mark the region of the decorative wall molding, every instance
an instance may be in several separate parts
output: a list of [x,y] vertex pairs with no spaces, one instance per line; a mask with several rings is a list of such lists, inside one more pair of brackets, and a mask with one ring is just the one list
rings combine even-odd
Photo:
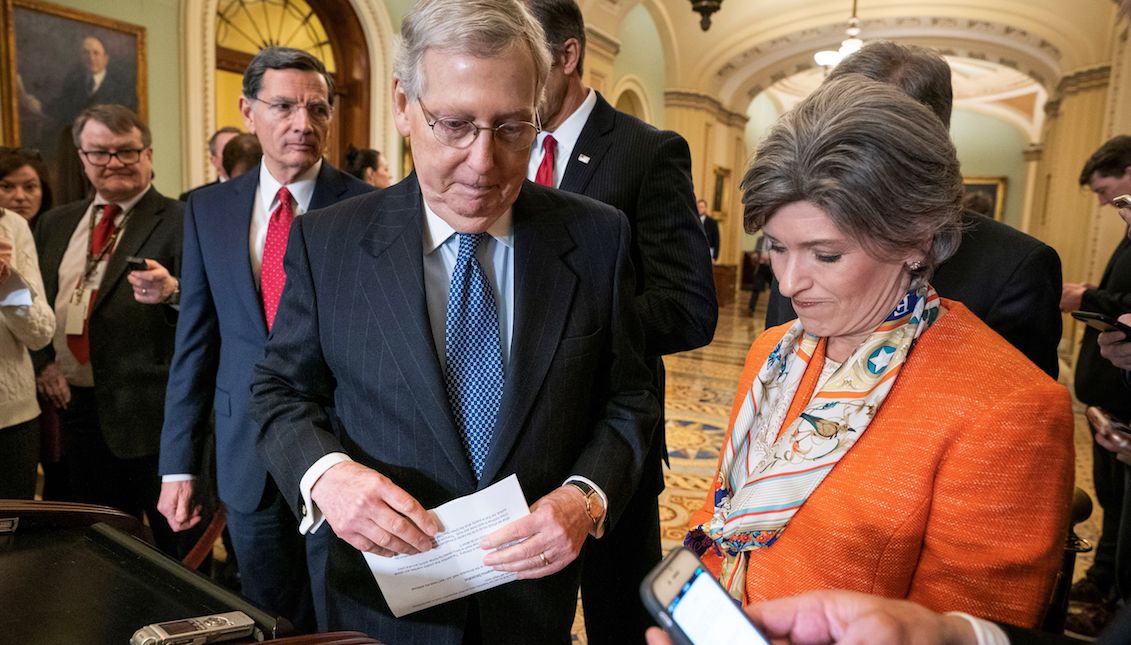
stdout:
[[681,90],[669,90],[664,92],[665,106],[669,108],[682,108],[693,109],[708,112],[718,121],[727,127],[744,128],[749,118],[744,114],[726,109],[719,100],[700,92]]
[[586,26],[585,30],[586,32],[587,47],[595,47],[611,58],[615,58],[619,53],[621,46],[620,41],[614,37],[592,26]]
[[1044,143],[1031,143],[1023,151],[1023,158],[1025,162],[1037,162],[1042,159],[1044,151]]
[[1084,69],[1062,77],[1056,88],[1056,96],[1060,98],[1070,94],[1106,87],[1111,77],[1111,65],[1101,65],[1095,67]]

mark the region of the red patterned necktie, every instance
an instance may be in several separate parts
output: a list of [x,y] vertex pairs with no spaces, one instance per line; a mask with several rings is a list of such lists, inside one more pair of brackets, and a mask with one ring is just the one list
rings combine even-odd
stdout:
[[557,143],[552,135],[547,135],[543,141],[543,157],[537,171],[535,178],[535,183],[545,186],[554,187],[554,166]]
[[[118,204],[107,203],[102,206],[102,215],[94,227],[90,242],[90,256],[97,259],[112,236],[116,218],[123,211]],[[90,360],[90,315],[94,305],[97,292],[95,287],[91,292],[88,306],[86,310],[82,335],[66,335],[68,348],[77,361],[81,364],[87,364]],[[108,249],[102,260],[107,260],[114,249]],[[85,278],[81,276],[80,283]]]
[[265,316],[268,330],[272,328],[286,278],[283,266],[283,257],[285,253],[290,226],[294,218],[294,210],[289,190],[285,186],[280,188],[277,195],[278,205],[271,215],[268,226],[263,252],[261,271],[261,291]]

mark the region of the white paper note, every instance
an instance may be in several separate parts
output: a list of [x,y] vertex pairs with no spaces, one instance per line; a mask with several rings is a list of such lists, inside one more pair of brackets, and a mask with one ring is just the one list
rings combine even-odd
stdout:
[[398,617],[498,586],[516,579],[515,573],[496,571],[482,564],[487,552],[479,547],[481,538],[504,525],[530,513],[516,475],[511,476],[479,492],[451,501],[433,509],[444,530],[435,537],[435,548],[421,554],[384,557],[364,552],[365,558],[393,614]]

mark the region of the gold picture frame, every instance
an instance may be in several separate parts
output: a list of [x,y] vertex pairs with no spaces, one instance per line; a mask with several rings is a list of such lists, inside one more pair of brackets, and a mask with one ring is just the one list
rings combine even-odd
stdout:
[[992,217],[998,221],[1003,221],[1004,203],[1007,186],[1008,178],[1004,176],[973,176],[963,178],[963,183],[966,193],[983,193],[988,197],[992,205]]
[[[95,103],[120,103],[136,111],[143,121],[147,121],[147,86],[146,27],[36,0],[3,0],[6,35],[2,42],[4,64],[0,81],[4,109],[2,121],[3,139],[7,145],[38,149],[46,161],[56,187],[56,197],[70,198],[68,189],[76,179],[74,175],[80,168],[70,137],[71,123],[81,110]],[[106,56],[94,63],[84,51],[89,39],[97,40]],[[91,70],[99,65],[100,69],[92,81]]]

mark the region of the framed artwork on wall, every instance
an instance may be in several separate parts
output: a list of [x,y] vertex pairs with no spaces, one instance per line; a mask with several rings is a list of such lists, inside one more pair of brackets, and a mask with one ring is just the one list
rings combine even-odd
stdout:
[[726,214],[729,204],[728,193],[731,170],[717,165],[714,169],[714,182],[711,206],[712,215],[715,219],[722,220],[726,220]]
[[82,110],[94,104],[115,103],[126,105],[147,121],[146,62],[146,32],[144,27],[36,0],[5,0],[6,37],[4,41],[4,138],[10,144],[39,149],[51,170],[57,204],[81,198],[85,192],[84,179],[70,132],[72,121]]
[[999,177],[964,177],[963,182],[966,195],[963,200],[963,205],[970,209],[992,217],[998,221],[1003,221],[1004,200],[1007,184],[1007,177],[1001,176]]

